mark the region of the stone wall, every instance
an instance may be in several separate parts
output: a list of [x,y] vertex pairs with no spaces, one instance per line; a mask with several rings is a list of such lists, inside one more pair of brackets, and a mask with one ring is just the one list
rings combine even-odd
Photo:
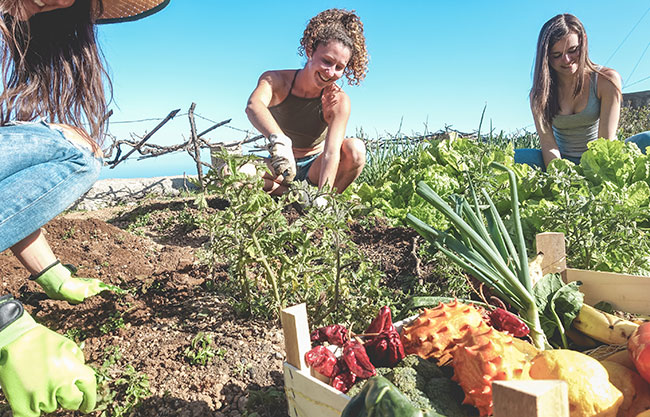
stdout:
[[123,204],[133,203],[146,197],[155,196],[177,196],[184,192],[194,190],[197,188],[188,181],[188,177],[182,176],[172,176],[168,177],[139,178],[127,179],[106,179],[97,181],[90,190],[73,205],[70,209],[83,210],[93,210],[101,208]]
[[647,91],[643,91],[631,93],[623,93],[623,106],[629,106],[627,107],[637,108],[646,106],[650,106],[650,90]]

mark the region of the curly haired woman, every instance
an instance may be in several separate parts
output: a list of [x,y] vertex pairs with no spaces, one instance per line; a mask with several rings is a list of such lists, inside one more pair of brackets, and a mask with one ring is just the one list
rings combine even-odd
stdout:
[[[55,257],[40,228],[79,198],[95,181],[102,165],[100,145],[107,106],[104,91],[105,70],[95,39],[95,23],[138,19],[161,9],[170,0],[0,0],[0,34],[2,41],[2,73],[3,89],[0,95],[0,239],[0,252],[9,248],[50,298],[77,303],[110,287],[95,279],[76,278]],[[36,323],[19,301],[6,294],[0,300],[0,384],[15,416],[32,417],[61,408],[91,412],[96,404],[96,380],[93,370],[84,364],[84,355],[74,342]]]
[[[541,146],[541,151],[536,149],[518,149],[515,153],[515,161],[543,168],[553,159],[564,158],[578,164],[582,155],[587,149],[587,144],[598,138],[615,139],[619,120],[621,103],[621,78],[615,70],[594,64],[589,58],[587,35],[583,25],[578,18],[570,14],[560,14],[547,21],[542,27],[538,39],[534,70],[533,83],[530,95],[530,104]],[[636,143],[645,151],[644,142],[650,141],[650,135],[646,132],[627,139]]]
[[350,85],[358,85],[366,76],[368,59],[362,22],[354,12],[338,9],[329,9],[318,14],[309,21],[300,42],[299,53],[308,57],[304,67],[297,70],[274,70],[263,73],[248,101],[246,112],[251,123],[269,140],[271,148],[270,173],[264,175],[264,190],[273,194],[281,194],[286,191],[288,182],[292,180],[304,180],[321,188],[327,184],[341,193],[359,176],[365,164],[365,145],[360,139],[344,137],[351,107],[349,97],[335,82],[345,75]]

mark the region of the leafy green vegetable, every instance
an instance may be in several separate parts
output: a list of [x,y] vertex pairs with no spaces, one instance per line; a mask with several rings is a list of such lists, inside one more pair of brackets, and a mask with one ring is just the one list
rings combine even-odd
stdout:
[[430,410],[423,410],[412,404],[404,394],[387,379],[381,376],[375,376],[368,379],[360,393],[353,397],[343,411],[340,417],[446,417]]
[[[567,261],[572,267],[586,269],[645,275],[650,275],[650,174],[650,156],[641,154],[635,145],[601,139],[591,142],[579,166],[565,159],[552,160],[545,172],[514,162],[512,145],[498,146],[469,139],[427,141],[397,157],[369,182],[353,185],[348,192],[357,193],[362,203],[368,206],[371,214],[390,217],[394,223],[402,223],[407,211],[436,229],[445,230],[451,225],[443,215],[416,194],[416,183],[422,180],[444,199],[456,194],[470,200],[469,181],[482,186],[491,197],[498,212],[502,216],[508,214],[512,202],[507,187],[507,174],[488,169],[491,162],[499,162],[516,173],[522,230],[528,248],[533,248],[534,234],[547,231],[564,232],[567,242]],[[502,220],[510,233],[514,233],[512,219],[507,216]]]
[[568,344],[564,330],[570,326],[582,307],[583,301],[583,294],[579,291],[577,282],[572,282],[566,285],[558,274],[547,274],[533,287],[533,293],[537,307],[541,313],[540,318],[542,328],[546,336],[549,341],[556,338],[555,336],[559,334],[563,348],[568,348]]
[[532,292],[531,278],[529,273],[526,247],[519,215],[519,205],[516,181],[516,177],[513,171],[498,163],[492,161],[491,166],[508,173],[515,238],[510,237],[488,193],[483,189],[481,190],[488,206],[486,210],[488,222],[487,228],[484,223],[481,206],[469,181],[473,206],[461,197],[455,197],[456,205],[455,210],[423,182],[418,182],[418,193],[434,207],[446,216],[453,227],[446,231],[436,229],[410,213],[405,218],[409,224],[435,247],[459,265],[469,274],[487,286],[490,290],[516,309],[528,325],[533,343],[538,349],[545,349],[546,341],[540,322],[540,316]]

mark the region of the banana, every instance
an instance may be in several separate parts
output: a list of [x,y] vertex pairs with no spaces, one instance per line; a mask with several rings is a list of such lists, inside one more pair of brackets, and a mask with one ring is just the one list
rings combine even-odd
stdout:
[[566,328],[565,331],[566,336],[576,345],[581,348],[594,348],[600,344],[599,342],[590,337],[583,333],[578,331],[573,328]]
[[573,327],[588,336],[604,343],[616,345],[626,344],[628,339],[640,325],[594,308],[584,303],[579,313],[572,323]]

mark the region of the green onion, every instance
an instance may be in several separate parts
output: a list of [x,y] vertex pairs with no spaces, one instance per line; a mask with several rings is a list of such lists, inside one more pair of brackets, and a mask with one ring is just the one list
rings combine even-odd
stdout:
[[[547,344],[540,322],[539,313],[532,292],[532,286],[529,274],[526,248],[519,213],[519,207],[516,178],[513,172],[504,166],[493,162],[490,166],[507,172],[510,184],[512,217],[516,234],[514,243],[486,190],[480,190],[488,205],[484,213],[480,206],[476,194],[470,181],[473,206],[460,196],[454,196],[456,208],[455,210],[427,185],[421,181],[417,184],[417,194],[438,209],[453,225],[448,232],[437,230],[409,213],[405,220],[420,234],[454,262],[493,291],[494,293],[516,309],[530,328],[530,335],[535,346],[543,350]],[[486,217],[487,227],[482,217]]]

